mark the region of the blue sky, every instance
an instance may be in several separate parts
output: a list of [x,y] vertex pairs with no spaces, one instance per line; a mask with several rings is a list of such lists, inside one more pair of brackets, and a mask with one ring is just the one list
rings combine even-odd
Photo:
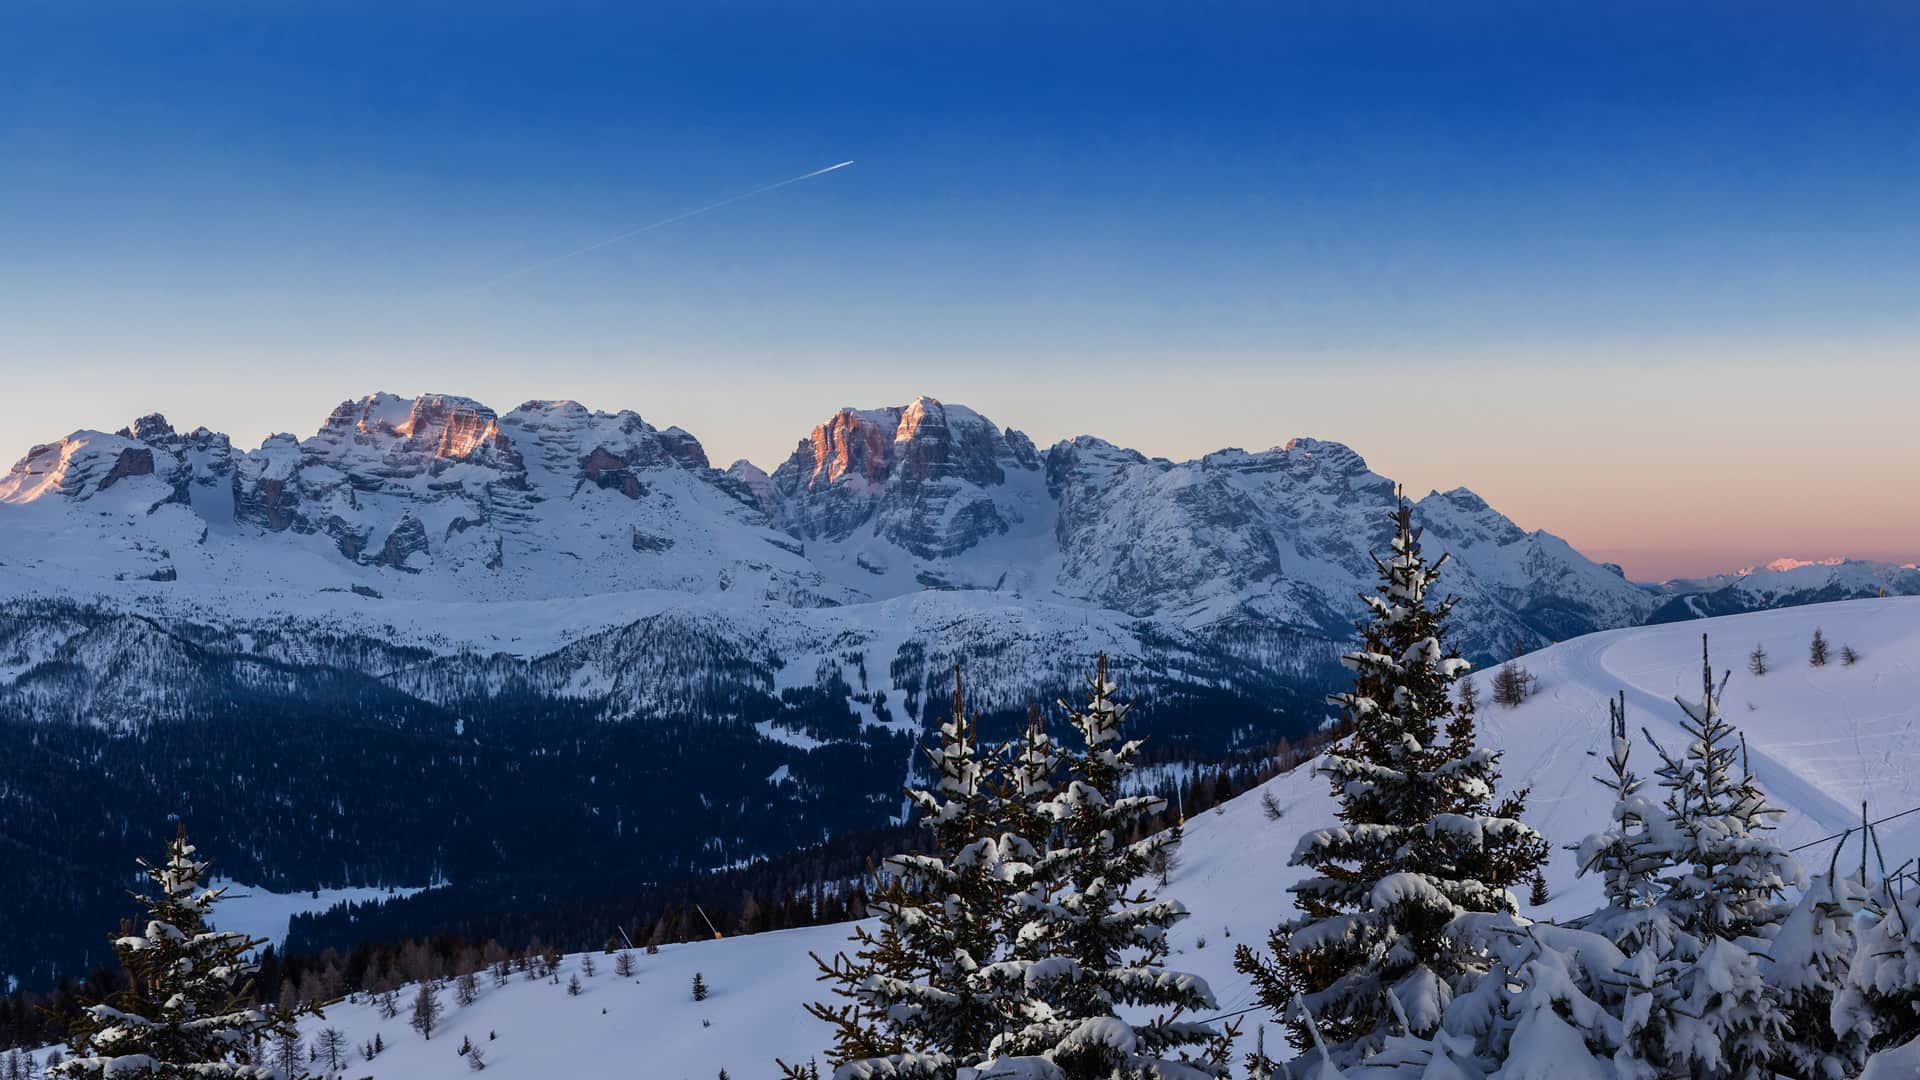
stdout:
[[[1519,519],[1652,576],[1788,555],[1920,559],[1920,500],[1897,498],[1920,459],[1910,415],[1920,379],[1920,19],[1894,5],[1343,5],[568,5],[159,4],[9,5],[0,26],[0,457],[80,427],[113,427],[150,408],[254,442],[273,429],[309,433],[333,402],[373,390],[466,392],[505,409],[528,397],[570,397],[690,428],[723,460],[744,455],[770,466],[830,410],[930,394],[968,403],[1042,441],[1089,431],[1171,457],[1310,434],[1346,441],[1418,490],[1469,484]],[[857,165],[508,279],[501,275],[610,235],[851,157]]]

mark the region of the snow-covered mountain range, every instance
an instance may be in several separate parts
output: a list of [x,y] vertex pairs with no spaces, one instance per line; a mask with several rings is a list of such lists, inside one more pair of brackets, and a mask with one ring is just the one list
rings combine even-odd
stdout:
[[1920,566],[1837,558],[1806,560],[1782,558],[1764,565],[1704,578],[1672,580],[1661,585],[1655,594],[1661,599],[1649,621],[1664,622],[1856,598],[1920,595]]
[[[190,610],[215,619],[329,609],[348,621],[376,626],[411,604],[567,600],[647,591],[791,610],[860,606],[931,590],[977,590],[1010,599],[1097,609],[1190,630],[1242,623],[1338,638],[1349,632],[1354,596],[1372,577],[1368,549],[1380,543],[1395,488],[1345,445],[1302,438],[1262,452],[1225,451],[1174,463],[1083,435],[1046,449],[964,407],[921,398],[904,407],[843,411],[817,427],[771,475],[744,461],[716,470],[691,433],[566,402],[529,402],[503,415],[465,397],[374,395],[338,406],[312,438],[277,435],[246,453],[206,428],[182,434],[156,414],[111,434],[86,430],[32,449],[0,483],[0,596],[47,594],[88,597],[155,613]],[[1465,488],[1420,499],[1418,516],[1454,556],[1452,581],[1476,647],[1490,653],[1644,619],[1654,605],[1648,594],[1546,532],[1525,532]],[[569,633],[511,625],[523,653],[562,643]],[[621,615],[583,616],[574,637]]]

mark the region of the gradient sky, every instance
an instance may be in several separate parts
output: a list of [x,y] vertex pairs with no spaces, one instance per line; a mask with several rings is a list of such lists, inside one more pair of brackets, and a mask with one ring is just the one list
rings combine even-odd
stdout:
[[[114,428],[151,409],[255,443],[274,429],[309,434],[335,402],[372,391],[468,393],[504,410],[530,397],[568,397],[692,429],[720,463],[742,455],[770,467],[832,409],[937,395],[1048,441],[1087,431],[1170,458],[1309,435],[1346,441],[1414,491],[1469,485],[1528,528],[1547,528],[1644,578],[1726,569],[1784,555],[1920,558],[1920,20],[1908,5],[1030,5],[535,5],[47,4],[0,11],[0,458],[81,427]],[[632,228],[851,157],[859,164],[502,281],[519,268]]]

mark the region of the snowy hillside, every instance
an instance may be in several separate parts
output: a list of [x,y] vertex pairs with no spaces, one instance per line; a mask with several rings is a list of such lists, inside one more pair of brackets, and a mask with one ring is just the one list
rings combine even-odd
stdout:
[[[1604,825],[1609,797],[1590,777],[1603,766],[1607,697],[1626,689],[1631,723],[1673,746],[1680,740],[1673,693],[1698,693],[1700,632],[1713,636],[1716,667],[1735,668],[1725,701],[1748,740],[1755,770],[1772,798],[1788,811],[1780,835],[1790,846],[1811,842],[1856,822],[1863,798],[1878,817],[1920,804],[1920,753],[1913,736],[1920,719],[1920,599],[1887,599],[1794,609],[1592,635],[1523,658],[1540,682],[1539,694],[1519,708],[1483,710],[1482,738],[1504,751],[1507,782],[1533,786],[1528,818],[1557,845],[1548,875],[1554,897],[1538,915],[1570,915],[1592,909],[1599,895],[1594,881],[1573,879],[1571,856],[1559,848]],[[355,1047],[379,1034],[389,1049],[371,1063],[355,1060],[349,1076],[447,1078],[469,1072],[454,1048],[470,1037],[499,1080],[581,1078],[768,1076],[772,1057],[803,1058],[825,1045],[826,1030],[799,1008],[819,994],[808,952],[832,953],[847,937],[842,925],[664,947],[657,956],[639,955],[634,979],[618,979],[604,956],[579,997],[568,996],[564,983],[582,968],[579,956],[567,957],[558,985],[515,977],[503,988],[484,978],[479,1002],[462,1010],[449,1000],[447,1026],[428,1043],[407,1029],[405,1016],[382,1021],[371,1004],[343,1003],[306,1028],[340,1027]],[[1322,782],[1303,767],[1190,822],[1170,892],[1194,913],[1176,929],[1173,966],[1208,978],[1224,1012],[1247,1006],[1253,994],[1230,966],[1234,944],[1263,942],[1267,930],[1290,909],[1285,889],[1298,875],[1284,864],[1300,831],[1328,822],[1334,805]],[[1817,625],[1834,644],[1859,651],[1856,666],[1808,667],[1805,645]],[[1891,862],[1920,852],[1920,815],[1884,826],[1881,836]],[[1762,678],[1745,674],[1744,658],[1755,644],[1764,645],[1777,667]],[[694,1003],[688,990],[697,971],[714,990],[708,1002]],[[1280,804],[1284,820],[1269,823],[1260,804],[1263,792]],[[1802,857],[1823,866],[1830,848],[1817,846]],[[1642,743],[1633,754],[1642,763],[1653,756]],[[1265,1017],[1249,1014],[1247,1034]]]

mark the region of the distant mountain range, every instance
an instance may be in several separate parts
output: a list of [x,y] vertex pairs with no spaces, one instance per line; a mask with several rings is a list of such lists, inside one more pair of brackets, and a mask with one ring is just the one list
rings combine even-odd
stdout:
[[[119,894],[101,883],[168,812],[227,824],[247,842],[218,844],[239,879],[285,888],[478,880],[507,858],[524,874],[551,874],[618,849],[627,873],[653,879],[748,859],[898,813],[898,785],[958,663],[966,664],[973,701],[997,724],[1061,694],[1086,656],[1110,652],[1161,757],[1211,759],[1316,725],[1395,503],[1395,487],[1346,445],[1309,438],[1174,463],[1084,435],[1044,448],[968,408],[931,399],[828,417],[771,474],[743,461],[716,469],[693,434],[565,401],[531,401],[503,415],[467,397],[374,395],[339,405],[311,438],[276,435],[251,452],[204,428],[182,433],[154,414],[113,433],[82,431],[31,450],[0,482],[0,811],[19,841],[74,852],[75,869],[50,892],[104,905]],[[1462,487],[1414,503],[1431,551],[1445,551],[1463,648],[1482,661],[1604,628],[1827,599],[1920,591],[1920,571],[1850,562],[1643,587],[1546,532],[1525,530]],[[114,799],[93,798],[100,761],[114,762]],[[662,762],[673,768],[639,785],[606,782]],[[522,838],[476,846],[462,828]],[[0,951],[0,972],[25,970],[26,959]],[[177,755],[164,770],[149,764],[160,746]],[[395,819],[436,824],[395,836]],[[490,815],[520,814],[518,832]]]
[[1661,601],[1647,621],[1665,622],[1833,601],[1881,596],[1920,595],[1920,566],[1838,558],[1810,561],[1782,558],[1768,564],[1704,578],[1672,580],[1654,589]]

